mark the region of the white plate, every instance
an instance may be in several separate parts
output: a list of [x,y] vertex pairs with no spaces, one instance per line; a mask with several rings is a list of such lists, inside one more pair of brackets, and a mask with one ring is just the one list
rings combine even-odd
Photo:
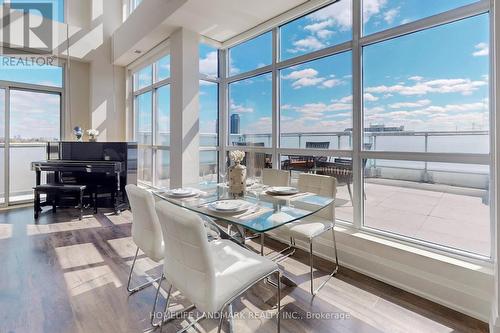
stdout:
[[173,197],[177,197],[181,198],[184,197],[188,197],[196,195],[197,193],[195,190],[187,188],[176,188],[178,189],[167,190],[165,193],[169,196]]
[[242,212],[248,209],[250,206],[248,203],[242,200],[220,200],[209,204],[207,208],[212,211],[220,213],[237,213]]
[[297,189],[293,187],[270,187],[266,192],[270,194],[279,195],[291,195],[299,193],[298,189]]

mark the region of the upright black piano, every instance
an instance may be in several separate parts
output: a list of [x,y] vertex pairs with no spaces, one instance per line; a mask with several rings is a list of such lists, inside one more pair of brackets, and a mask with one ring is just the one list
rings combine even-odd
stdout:
[[47,172],[47,183],[61,183],[86,185],[88,194],[97,202],[99,195],[101,198],[99,202],[101,206],[105,205],[113,207],[116,212],[128,207],[128,203],[125,192],[126,184],[137,184],[137,144],[124,142],[48,142],[47,147],[47,160],[32,162],[31,167],[36,173],[36,184],[40,186],[41,172]]

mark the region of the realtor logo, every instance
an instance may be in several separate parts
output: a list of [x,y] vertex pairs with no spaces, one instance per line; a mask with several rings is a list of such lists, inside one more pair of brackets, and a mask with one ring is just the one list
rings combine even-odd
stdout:
[[20,51],[41,54],[51,54],[53,47],[53,3],[30,3],[26,2],[18,3],[3,3],[3,21],[2,25],[4,46],[8,46],[3,51],[4,54],[19,54]]

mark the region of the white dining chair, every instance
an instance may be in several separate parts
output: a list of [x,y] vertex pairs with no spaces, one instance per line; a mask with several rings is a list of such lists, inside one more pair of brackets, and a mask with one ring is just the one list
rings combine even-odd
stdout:
[[149,258],[156,262],[161,261],[164,257],[164,244],[161,229],[155,209],[155,200],[150,192],[135,185],[129,183],[125,188],[131,208],[132,216],[132,231],[131,229],[132,238],[137,247],[132,265],[130,271],[127,284],[127,291],[131,294],[143,289],[160,280],[161,276],[138,286],[134,287],[130,287],[132,275],[140,249]]
[[[295,241],[298,239],[309,243],[310,267],[310,291],[313,296],[317,294],[320,289],[337,273],[339,268],[338,261],[337,248],[335,236],[335,213],[334,202],[328,206],[308,217],[292,223],[284,225],[279,231],[290,237],[290,247],[294,250],[296,245]],[[332,231],[335,257],[335,266],[332,272],[324,282],[316,289],[314,289],[314,262],[313,243],[314,239],[328,231]],[[313,193],[321,196],[336,198],[336,180],[334,177],[303,173],[299,175],[298,186],[298,191]]]
[[[165,249],[164,276],[168,284],[168,292],[163,319],[161,323],[168,321],[167,314],[172,287],[176,288],[204,314],[183,330],[187,329],[203,318],[206,313],[220,313],[218,332],[220,332],[225,318],[224,311],[232,312],[232,302],[258,282],[276,274],[278,283],[277,301],[278,319],[278,333],[280,329],[280,281],[281,275],[277,264],[269,259],[258,255],[228,240],[219,240],[208,242],[202,220],[199,215],[164,201],[157,204],[156,209],[166,244]],[[162,287],[160,282],[158,289]]]
[[289,172],[284,170],[268,169],[263,169],[262,172],[262,182],[264,185],[273,186],[289,186],[290,180],[290,176]]
[[[280,170],[265,168],[267,169],[262,169],[262,184],[269,186],[289,186],[290,182],[290,173],[284,170]],[[264,251],[265,233],[260,233],[260,251],[261,255],[264,255]]]

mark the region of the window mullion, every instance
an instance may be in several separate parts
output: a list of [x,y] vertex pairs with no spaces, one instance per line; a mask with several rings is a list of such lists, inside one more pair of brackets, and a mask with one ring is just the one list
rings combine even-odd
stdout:
[[279,86],[279,71],[276,65],[278,61],[279,53],[279,28],[277,27],[272,30],[272,39],[273,43],[272,48],[272,60],[273,58],[272,67],[272,145],[273,149],[272,158],[273,169],[280,169],[280,158],[277,152],[280,145],[280,118],[279,114],[280,110],[279,105],[280,105],[279,94],[280,89]]
[[352,16],[353,27],[352,60],[353,86],[353,125],[352,138],[353,160],[353,223],[354,227],[359,229],[363,224],[363,202],[361,198],[363,197],[362,164],[360,153],[363,137],[363,112],[362,89],[362,51],[360,41],[362,30],[362,10],[360,1],[353,1]]

